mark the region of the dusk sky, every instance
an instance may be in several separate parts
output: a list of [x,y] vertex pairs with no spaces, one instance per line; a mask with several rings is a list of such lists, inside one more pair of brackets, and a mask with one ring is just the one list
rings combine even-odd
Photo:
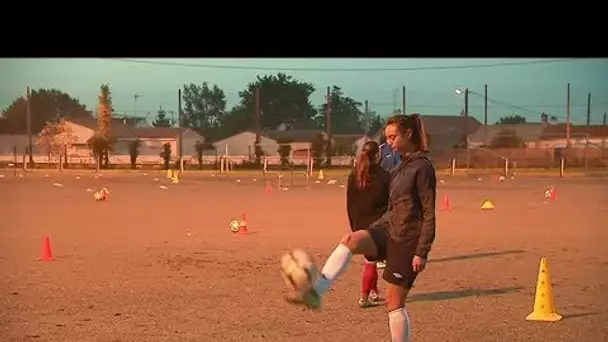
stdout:
[[[591,123],[601,124],[603,113],[608,111],[608,59],[578,59],[549,63],[484,67],[478,65],[534,61],[540,59],[132,59],[124,60],[91,58],[87,59],[0,59],[0,105],[4,110],[18,97],[24,94],[27,85],[33,88],[56,88],[77,98],[90,109],[95,110],[100,85],[105,82],[110,84],[115,109],[117,113],[132,115],[135,108],[138,116],[146,116],[151,122],[160,105],[168,111],[177,111],[177,90],[183,84],[208,82],[220,86],[226,93],[229,108],[238,102],[238,92],[259,75],[283,72],[313,84],[317,90],[313,95],[312,102],[317,105],[324,101],[326,87],[332,85],[340,86],[345,94],[361,102],[368,100],[371,109],[384,116],[389,115],[395,105],[401,108],[401,86],[407,87],[407,113],[458,115],[464,104],[464,98],[453,91],[458,87],[467,87],[483,96],[484,84],[488,85],[489,122],[493,123],[501,116],[516,114],[526,117],[530,121],[539,121],[541,111],[556,116],[562,121],[566,118],[567,82],[571,83],[572,118],[574,122],[584,124],[587,110],[587,93],[592,92]],[[470,95],[470,114],[482,122],[483,114],[483,97]],[[402,69],[398,70],[369,70],[385,68]],[[135,105],[134,94],[140,95]],[[460,68],[468,65],[476,67]],[[267,70],[274,68],[285,70]]]

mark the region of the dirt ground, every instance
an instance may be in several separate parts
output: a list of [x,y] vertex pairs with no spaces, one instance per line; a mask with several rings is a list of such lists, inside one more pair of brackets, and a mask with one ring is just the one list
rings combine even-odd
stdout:
[[[160,173],[106,174],[95,179],[93,172],[64,173],[37,171],[20,178],[5,171],[0,183],[0,341],[257,341],[364,342],[389,341],[388,320],[385,308],[360,309],[357,304],[363,260],[358,257],[325,298],[321,312],[310,312],[289,306],[281,299],[286,288],[278,270],[280,254],[296,246],[310,251],[321,265],[347,229],[342,179],[333,184],[311,182],[306,188],[302,176],[288,185],[288,191],[275,190],[269,195],[264,193],[264,180],[245,177],[238,182],[235,177],[183,176],[180,184],[172,185]],[[608,341],[608,271],[608,179],[515,179],[501,183],[489,177],[480,181],[472,178],[447,179],[439,187],[438,208],[447,194],[453,205],[452,212],[438,211],[437,239],[427,268],[419,277],[406,306],[412,320],[415,342],[548,341]],[[532,310],[540,257],[548,257],[556,306],[565,319],[554,323],[529,322],[524,319]],[[232,234],[228,222],[246,213],[250,235]],[[56,261],[38,261],[44,236],[50,237]],[[111,191],[107,202],[95,202],[87,188],[98,190],[105,186]],[[554,184],[558,200],[543,204],[543,191]],[[484,199],[491,199],[497,207],[489,212],[478,209]]]

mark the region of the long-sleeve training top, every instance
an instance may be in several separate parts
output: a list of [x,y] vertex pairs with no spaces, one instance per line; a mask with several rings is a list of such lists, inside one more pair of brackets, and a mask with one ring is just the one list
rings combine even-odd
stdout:
[[355,169],[351,172],[348,179],[347,194],[347,212],[351,229],[354,231],[367,228],[385,214],[388,208],[390,180],[390,174],[386,171],[378,164],[373,164],[370,168],[371,181],[368,187],[360,190],[356,187],[356,183]]
[[397,241],[417,239],[416,255],[425,258],[427,257],[435,238],[436,222],[435,213],[436,191],[436,179],[435,170],[430,160],[424,153],[417,152],[403,157],[401,163],[391,171],[391,176],[389,200],[389,210],[376,224],[388,224],[391,238]]

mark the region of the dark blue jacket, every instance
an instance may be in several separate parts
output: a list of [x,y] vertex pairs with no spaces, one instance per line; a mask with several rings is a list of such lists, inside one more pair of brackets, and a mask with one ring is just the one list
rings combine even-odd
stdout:
[[393,150],[388,144],[384,143],[380,145],[380,152],[381,156],[380,165],[382,168],[388,172],[391,172],[394,168],[396,166],[401,162],[401,153],[397,151],[393,151]]

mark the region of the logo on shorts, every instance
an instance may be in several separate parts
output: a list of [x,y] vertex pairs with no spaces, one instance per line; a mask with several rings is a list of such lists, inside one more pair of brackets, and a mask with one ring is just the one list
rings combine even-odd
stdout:
[[398,279],[402,279],[404,277],[399,273],[393,273],[393,276]]

